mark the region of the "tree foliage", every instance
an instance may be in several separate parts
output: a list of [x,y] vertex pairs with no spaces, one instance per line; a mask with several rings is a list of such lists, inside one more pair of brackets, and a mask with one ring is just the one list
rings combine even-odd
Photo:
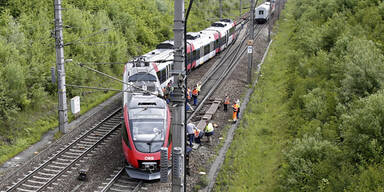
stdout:
[[291,37],[292,41],[286,46],[295,50],[282,53],[288,56],[287,62],[289,66],[287,89],[287,101],[290,107],[289,116],[289,131],[294,139],[290,146],[286,146],[285,158],[281,172],[280,187],[281,191],[379,191],[383,190],[382,163],[384,151],[383,146],[384,122],[383,61],[384,41],[383,36],[384,2],[375,0],[321,0],[317,1],[305,0],[288,1],[287,22],[291,22],[292,32]]
[[[157,44],[165,40],[172,39],[173,35],[173,0],[83,0],[62,0],[62,9],[64,32],[64,54],[66,59],[70,58],[74,62],[65,64],[66,74],[66,84],[85,85],[96,87],[103,87],[120,86],[109,79],[79,67],[78,63],[95,63],[126,62],[135,57],[154,49]],[[41,113],[41,117],[55,117],[56,111],[42,111],[56,107],[52,103],[57,102],[57,86],[51,83],[51,68],[56,66],[54,31],[54,19],[53,4],[51,0],[13,0],[0,2],[0,144],[21,136],[28,137],[30,128],[19,124],[17,128],[14,122],[19,122],[17,112],[30,113]],[[206,0],[201,2],[197,1],[192,10],[188,26],[189,31],[198,30],[209,26],[212,21],[218,19],[218,2],[210,2]],[[121,77],[123,65],[91,65],[89,66],[116,77]],[[87,95],[87,97],[94,97],[89,90],[67,87],[67,97],[70,98],[77,95]],[[225,5],[231,4],[229,0],[224,0]],[[225,16],[231,15],[227,9]],[[37,117],[29,121],[38,121]]]

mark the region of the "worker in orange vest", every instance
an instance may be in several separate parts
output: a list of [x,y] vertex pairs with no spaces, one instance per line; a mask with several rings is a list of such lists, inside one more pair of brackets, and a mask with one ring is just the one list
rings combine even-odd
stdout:
[[237,120],[238,105],[235,103],[231,106],[233,107],[233,122],[236,122]]
[[237,119],[239,119],[240,107],[240,101],[241,100],[237,99],[236,103],[238,111],[237,112]]
[[192,91],[193,105],[197,106],[195,105],[197,105],[197,101],[198,93],[197,87],[194,87],[194,89]]
[[192,95],[191,90],[190,88],[187,88],[187,93],[186,98],[187,96],[187,102],[190,102],[191,98]]
[[227,112],[227,107],[230,103],[230,99],[228,95],[225,96],[224,105],[224,112]]

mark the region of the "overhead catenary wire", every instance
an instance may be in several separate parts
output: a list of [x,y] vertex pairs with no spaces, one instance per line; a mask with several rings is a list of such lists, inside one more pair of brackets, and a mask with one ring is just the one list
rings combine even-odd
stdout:
[[90,34],[86,36],[80,38],[71,42],[65,43],[64,46],[73,45],[71,44],[76,44],[81,41],[88,38],[95,36],[99,34],[104,33],[111,29],[112,28],[103,28],[98,31]]
[[111,91],[124,92],[128,92],[130,91],[115,89],[109,88],[99,87],[95,87],[87,86],[79,85],[65,84],[65,86],[79,88],[93,89],[97,90],[106,91]]
[[155,94],[151,92],[141,88],[141,87],[136,86],[131,83],[128,83],[121,80],[117,78],[102,72],[92,68],[84,65],[85,64],[79,63],[80,66],[97,73],[102,75],[119,82],[126,85],[133,87],[142,91],[148,94],[154,95],[158,97],[160,97],[160,95]]

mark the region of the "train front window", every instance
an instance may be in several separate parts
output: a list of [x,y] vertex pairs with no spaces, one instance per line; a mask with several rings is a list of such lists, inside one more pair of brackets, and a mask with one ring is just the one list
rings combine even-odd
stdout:
[[148,142],[159,141],[163,141],[164,139],[165,132],[164,128],[164,124],[163,120],[151,120],[147,119],[145,120],[132,120],[132,133],[133,141],[141,141]]
[[262,11],[261,9],[259,12],[259,15],[263,15],[264,13],[263,9]]

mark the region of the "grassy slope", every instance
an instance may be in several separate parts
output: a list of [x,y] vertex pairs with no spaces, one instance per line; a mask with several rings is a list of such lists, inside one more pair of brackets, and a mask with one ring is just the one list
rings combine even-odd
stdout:
[[[34,111],[32,110],[19,113],[17,119],[23,120],[18,123],[21,125],[15,125],[15,127],[19,127],[24,126],[29,127],[29,134],[24,137],[19,137],[14,141],[12,145],[0,145],[0,165],[6,161],[21,152],[27,148],[31,145],[39,141],[44,133],[55,128],[58,124],[57,109],[51,106],[51,108],[46,108],[47,111]],[[116,93],[111,92],[107,93],[99,92],[93,94],[92,97],[81,97],[81,114],[83,114],[94,107],[101,103]],[[73,116],[70,111],[68,112],[70,122],[73,118]],[[70,110],[70,106],[67,108]],[[32,122],[31,119],[35,119]]]
[[278,176],[277,172],[281,164],[282,150],[288,141],[286,131],[285,133],[287,121],[286,119],[288,108],[285,99],[286,79],[285,75],[287,66],[284,61],[284,52],[290,48],[284,46],[289,39],[289,36],[291,23],[282,17],[283,22],[280,22],[279,30],[266,61],[263,66],[262,73],[263,74],[247,107],[247,113],[235,135],[234,140],[229,150],[215,187],[215,191],[273,191],[277,189],[276,181]]

